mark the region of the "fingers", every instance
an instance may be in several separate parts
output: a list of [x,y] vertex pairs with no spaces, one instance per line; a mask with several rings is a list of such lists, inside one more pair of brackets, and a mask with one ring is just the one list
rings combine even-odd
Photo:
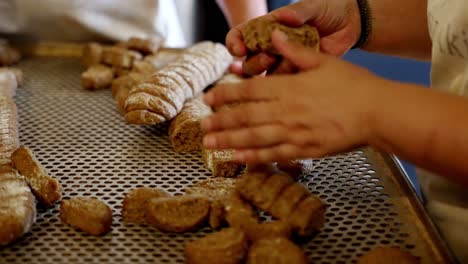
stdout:
[[277,21],[281,22],[290,26],[299,26],[309,21],[313,21],[317,17],[323,13],[320,10],[320,5],[321,1],[299,1],[297,2],[278,9],[272,12],[271,14]]
[[276,145],[284,142],[287,138],[288,132],[286,127],[280,124],[268,124],[249,128],[245,128],[234,130],[211,133],[205,136],[203,142],[204,146],[211,149],[238,149],[262,147],[263,148]]
[[259,101],[268,100],[274,98],[272,94],[271,89],[268,89],[268,82],[265,80],[260,80],[260,81],[255,78],[247,80],[234,84],[221,84],[215,87],[204,95],[204,99],[205,103],[213,107],[224,105],[241,101],[244,102]]
[[263,53],[259,53],[249,58],[244,62],[243,67],[243,72],[247,75],[251,76],[258,75],[262,73],[268,69],[273,65],[274,65],[277,59],[276,56],[269,54]]
[[231,29],[228,33],[226,37],[226,45],[229,51],[233,56],[238,57],[243,57],[247,55],[247,51],[245,46],[243,42],[243,36],[241,30],[243,26],[242,24]]
[[273,75],[286,74],[290,74],[297,73],[299,70],[295,65],[288,60],[284,59],[280,59],[282,60],[278,61],[277,65],[272,67],[267,71],[267,75]]
[[321,65],[327,60],[328,56],[319,53],[311,49],[298,44],[297,43],[289,42],[286,35],[282,31],[275,30],[272,34],[272,40],[273,44],[278,51],[282,54],[284,58],[297,67],[302,70],[307,70],[315,68]]
[[216,113],[202,120],[201,127],[203,130],[208,132],[228,129],[232,129],[262,125],[268,123],[272,123],[277,122],[280,114],[278,111],[279,107],[275,103],[267,102],[268,103],[261,102],[256,103],[250,103],[237,106],[229,110]]

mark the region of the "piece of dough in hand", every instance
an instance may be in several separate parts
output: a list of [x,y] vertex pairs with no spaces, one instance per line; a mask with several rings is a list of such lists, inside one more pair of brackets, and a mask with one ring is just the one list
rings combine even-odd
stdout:
[[244,43],[249,53],[255,54],[256,53],[265,52],[280,55],[278,51],[273,46],[271,38],[272,32],[277,29],[286,34],[289,41],[294,42],[313,49],[319,52],[319,34],[317,28],[305,24],[298,27],[289,27],[266,17],[259,17],[261,18],[254,19],[248,22],[242,30],[242,32]]

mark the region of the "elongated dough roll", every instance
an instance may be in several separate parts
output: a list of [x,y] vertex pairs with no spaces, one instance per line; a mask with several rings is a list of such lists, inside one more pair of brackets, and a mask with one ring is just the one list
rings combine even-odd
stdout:
[[29,231],[36,218],[36,205],[34,197],[32,194],[23,177],[19,175],[16,171],[9,166],[2,166],[0,169],[0,247],[11,243],[21,236]]
[[204,103],[202,98],[198,97],[186,101],[182,110],[171,122],[169,129],[169,138],[172,146],[175,151],[181,153],[200,150],[203,137],[203,132],[200,125],[202,119],[211,113],[211,108]]
[[[181,95],[181,101],[183,102],[199,94],[208,86],[220,78],[224,73],[232,61],[232,57],[224,46],[220,44],[211,42],[202,42],[188,49],[174,61],[169,63],[166,67],[156,72],[135,86],[144,85],[147,87],[153,86],[157,89],[162,89],[155,86],[162,86],[176,93]],[[138,88],[135,88],[135,93],[130,93],[127,99],[126,106],[127,113],[139,110],[143,110],[160,115],[164,118],[161,122],[168,121],[175,117],[182,109],[176,109],[176,112],[169,115],[163,115],[161,109],[154,110],[152,106],[148,104],[146,108],[141,108],[141,95],[137,92]],[[131,114],[126,118],[129,123],[150,124],[141,119],[135,120],[135,114]],[[173,101],[169,96],[159,96],[164,101],[173,105],[179,105]]]

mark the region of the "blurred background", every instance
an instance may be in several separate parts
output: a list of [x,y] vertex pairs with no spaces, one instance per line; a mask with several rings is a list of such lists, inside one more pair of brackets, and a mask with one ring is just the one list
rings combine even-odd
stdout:
[[[224,43],[225,36],[229,28],[220,9],[219,9],[214,0],[179,0],[177,1],[179,15],[180,15],[186,39],[190,43],[202,40],[210,40]],[[369,53],[359,50],[353,50],[344,56],[344,59],[367,68],[379,75],[383,76],[390,79],[405,82],[409,82],[429,86],[429,80],[430,64],[428,63],[398,58]],[[402,161],[404,168],[419,194],[419,186],[416,177],[414,167],[409,162]],[[272,10],[289,3],[289,0],[269,0],[269,9]]]

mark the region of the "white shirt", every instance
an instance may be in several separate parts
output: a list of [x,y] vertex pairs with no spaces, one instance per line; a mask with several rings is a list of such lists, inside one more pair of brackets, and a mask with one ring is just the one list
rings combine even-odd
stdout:
[[174,0],[48,0],[0,0],[0,33],[12,34],[50,41],[79,41],[100,40],[104,39],[116,41],[126,41],[130,36],[147,37],[162,37],[165,41],[165,46],[172,47],[181,47],[185,45],[183,34],[178,18]]
[[[431,84],[433,88],[462,96],[468,96],[468,15],[468,0],[428,0],[428,9],[429,30],[432,38],[432,57]],[[422,190],[427,200],[426,207],[451,248],[462,263],[468,263],[468,189],[451,182],[435,174],[420,170],[419,175]]]

